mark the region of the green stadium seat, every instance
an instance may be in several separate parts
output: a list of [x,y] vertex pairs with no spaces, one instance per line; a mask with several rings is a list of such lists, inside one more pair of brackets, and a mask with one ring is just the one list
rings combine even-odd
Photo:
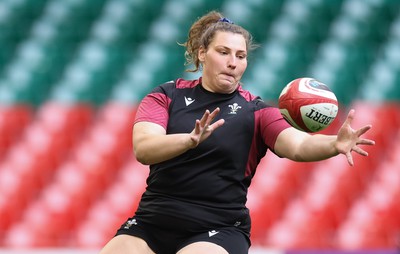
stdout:
[[[145,39],[148,33],[147,29],[152,20],[152,17],[156,15],[163,5],[158,5],[156,9],[151,3],[146,3],[139,1],[111,0],[104,5],[104,10],[93,24],[93,28],[88,35],[88,39],[80,44],[80,47],[75,58],[70,61],[65,73],[61,80],[57,83],[53,95],[58,98],[75,101],[84,101],[96,105],[100,105],[109,99],[111,90],[117,83],[119,77],[124,69],[127,62],[134,57],[137,44]],[[140,22],[141,26],[139,29],[134,24]]]
[[[101,7],[101,2],[96,1],[91,3],[94,5],[90,7],[80,4],[90,4],[90,1],[66,1],[62,2],[56,1],[51,1],[44,7],[45,1],[40,1],[40,4],[34,4],[34,6],[29,6],[31,12],[35,11],[39,13],[44,8],[43,14],[36,19],[31,15],[29,20],[33,23],[31,35],[27,33],[27,39],[19,45],[14,59],[8,66],[5,72],[5,85],[10,86],[9,90],[14,102],[28,103],[37,106],[46,99],[56,79],[60,74],[75,49],[77,44],[86,36],[90,23],[96,16]],[[24,1],[14,1],[15,3]],[[29,28],[25,24],[25,28]]]
[[6,66],[8,62],[12,60],[13,54],[17,47],[17,45],[27,37],[31,26],[35,19],[40,15],[43,8],[47,1],[39,1],[32,5],[32,1],[13,1],[5,0],[0,2],[0,46],[2,50],[0,52],[0,71]]
[[127,63],[126,71],[122,74],[122,78],[117,82],[113,89],[111,100],[121,100],[127,102],[127,100],[134,100],[131,102],[136,102],[149,92],[157,85],[179,77],[184,69],[184,56],[183,48],[177,45],[177,41],[183,43],[186,38],[190,23],[188,25],[188,14],[195,18],[204,12],[221,6],[221,2],[217,1],[192,1],[170,0],[163,5],[158,7],[160,11],[159,15],[152,20],[151,25],[146,31],[147,39],[137,46],[137,53],[135,57],[132,61]]
[[271,24],[280,13],[284,1],[275,1],[271,0],[265,1],[260,1],[254,0],[245,2],[237,0],[238,1],[225,1],[222,8],[223,13],[234,22],[242,26],[248,30],[253,35],[255,42],[260,42],[265,40],[268,34],[267,32]]
[[279,11],[271,22],[271,24],[265,36],[267,38],[263,43],[263,48],[257,49],[255,53],[256,57],[254,65],[250,61],[248,72],[243,79],[245,84],[249,83],[249,89],[254,92],[261,95],[265,99],[269,101],[277,101],[280,91],[287,83],[296,78],[308,76],[308,68],[312,63],[317,53],[318,46],[326,38],[329,25],[340,7],[340,2],[336,2],[327,8],[324,1],[302,1],[293,0],[286,1],[279,7]]
[[[326,42],[335,44],[336,51],[340,53],[340,65],[333,69],[330,64],[334,66],[337,62],[325,58],[333,53],[327,54],[323,51],[320,51],[322,54],[311,70],[312,75],[319,77],[316,70],[323,68],[318,66],[325,63],[326,68],[325,73],[332,72],[328,75],[332,78],[326,82],[334,91],[337,95],[340,102],[344,104],[349,104],[358,94],[363,93],[361,88],[363,83],[366,78],[366,74],[372,65],[375,57],[384,40],[387,39],[389,25],[393,20],[393,16],[387,14],[387,5],[383,2],[367,2],[355,0],[349,0],[344,2],[342,11],[333,24],[330,34],[330,39]],[[323,44],[322,48],[326,47]]]
[[400,81],[400,16],[398,15],[391,25],[387,41],[382,46],[381,54],[379,54],[372,65],[364,82],[363,83],[359,98],[374,102],[393,101],[398,101],[400,98],[400,89],[398,85]]

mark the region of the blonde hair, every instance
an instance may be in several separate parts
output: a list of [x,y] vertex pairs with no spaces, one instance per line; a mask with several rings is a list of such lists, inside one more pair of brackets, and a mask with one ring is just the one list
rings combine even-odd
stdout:
[[240,26],[235,24],[228,19],[224,18],[222,14],[216,11],[212,11],[199,18],[197,21],[193,23],[189,31],[187,41],[184,43],[179,45],[186,47],[185,56],[186,61],[184,65],[194,65],[194,69],[187,69],[186,72],[195,72],[199,71],[200,67],[200,62],[198,56],[199,48],[203,46],[206,50],[213,39],[216,32],[219,31],[230,32],[243,35],[244,39],[245,37],[247,52],[257,47],[253,43],[253,39],[251,35],[247,30]]

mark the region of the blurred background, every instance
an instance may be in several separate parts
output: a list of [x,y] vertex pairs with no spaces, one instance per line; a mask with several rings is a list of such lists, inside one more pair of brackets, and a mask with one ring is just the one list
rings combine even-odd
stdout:
[[184,49],[176,44],[184,42],[190,25],[200,16],[213,9],[221,11],[230,19],[249,30],[260,47],[249,56],[249,67],[243,79],[246,88],[275,106],[283,86],[297,77],[313,77],[327,84],[336,94],[340,104],[338,117],[324,133],[334,134],[350,108],[356,109],[355,129],[369,123],[374,127],[366,136],[376,141],[376,146],[367,148],[370,157],[355,156],[355,167],[350,167],[343,156],[316,163],[296,163],[268,154],[261,163],[250,189],[248,205],[253,217],[252,253],[279,253],[306,250],[336,250],[341,252],[356,250],[399,250],[400,243],[400,1],[391,0],[152,0],[0,0],[0,249],[5,253],[51,249],[56,253],[74,249],[78,253],[96,253],[114,234],[117,228],[134,212],[145,185],[148,169],[136,161],[132,153],[131,130],[136,108],[142,97],[158,84],[180,77],[196,78],[200,75],[184,73]]

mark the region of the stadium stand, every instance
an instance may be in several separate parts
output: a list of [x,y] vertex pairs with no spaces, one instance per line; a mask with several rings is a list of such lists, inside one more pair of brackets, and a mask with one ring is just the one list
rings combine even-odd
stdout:
[[188,78],[198,75],[185,73],[183,49],[177,44],[184,42],[189,25],[199,16],[212,9],[222,10],[228,18],[250,30],[260,47],[250,55],[248,70],[242,81],[247,88],[275,106],[281,90],[289,81],[297,77],[312,76],[326,83],[337,95],[340,104],[338,118],[324,133],[335,134],[350,107],[356,109],[355,127],[369,122],[374,126],[368,137],[376,141],[376,146],[368,148],[369,158],[355,157],[355,167],[349,167],[343,157],[336,157],[324,162],[296,163],[278,157],[271,152],[262,160],[249,191],[248,204],[253,219],[252,238],[254,248],[310,250],[334,249],[338,250],[395,249],[399,246],[400,222],[400,78],[400,2],[389,0],[285,0],[281,1],[267,0],[159,0],[1,0],[0,6],[0,249],[22,250],[52,248],[98,249],[113,236],[117,228],[133,212],[144,189],[148,168],[136,161],[132,152],[131,129],[139,100],[156,85],[181,76]]

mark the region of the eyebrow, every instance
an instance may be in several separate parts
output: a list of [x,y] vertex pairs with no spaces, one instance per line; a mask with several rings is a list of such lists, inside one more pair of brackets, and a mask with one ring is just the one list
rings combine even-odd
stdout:
[[[233,50],[231,48],[221,45],[217,45],[214,47],[219,49],[220,48],[227,50]],[[247,53],[247,51],[245,50],[237,50],[237,52],[242,53],[248,54]]]

